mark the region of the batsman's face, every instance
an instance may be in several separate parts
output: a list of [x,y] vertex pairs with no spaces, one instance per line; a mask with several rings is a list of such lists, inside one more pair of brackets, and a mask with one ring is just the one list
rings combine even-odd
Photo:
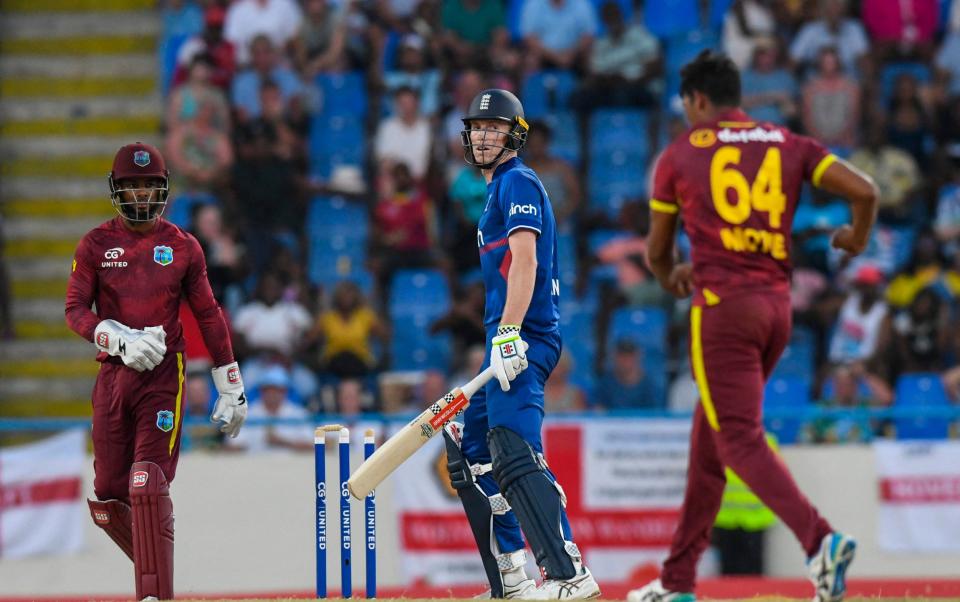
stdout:
[[149,206],[148,203],[158,201],[157,191],[163,186],[163,181],[156,178],[133,178],[118,181],[117,186],[120,192],[121,200],[126,203],[137,203],[136,207],[138,212],[142,211],[146,212]]
[[504,122],[496,120],[478,120],[470,122],[470,139],[475,158],[480,163],[486,163],[494,160],[506,144],[510,125]]

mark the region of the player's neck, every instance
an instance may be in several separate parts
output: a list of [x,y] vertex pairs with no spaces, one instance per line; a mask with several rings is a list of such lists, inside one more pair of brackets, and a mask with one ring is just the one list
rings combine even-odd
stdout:
[[738,106],[712,106],[708,109],[703,111],[697,122],[696,126],[712,123],[717,121],[733,112],[739,112],[743,110]]
[[134,222],[122,217],[121,222],[125,228],[133,232],[141,234],[147,233],[153,230],[156,226],[159,218],[144,222]]
[[514,151],[506,153],[493,165],[489,168],[482,168],[481,172],[487,184],[490,184],[496,171],[499,167],[513,158],[517,157],[517,153]]

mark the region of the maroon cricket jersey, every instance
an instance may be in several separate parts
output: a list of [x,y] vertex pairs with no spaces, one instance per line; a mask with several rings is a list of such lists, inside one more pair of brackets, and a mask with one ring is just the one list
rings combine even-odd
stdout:
[[784,292],[788,290],[791,270],[790,239],[792,224],[803,182],[807,179],[817,186],[824,171],[837,158],[818,142],[774,124],[753,121],[747,114],[738,109],[725,112],[715,121],[694,126],[667,147],[656,164],[651,210],[679,214],[691,243],[696,297],[730,294],[748,289]]
[[[167,221],[159,218],[152,230],[142,233],[130,231],[118,216],[87,233],[80,241],[75,254],[66,294],[66,319],[70,328],[92,342],[95,328],[102,319],[113,319],[133,329],[161,325],[165,328],[167,353],[184,351],[185,343],[178,312],[181,298],[186,299],[198,321],[203,339],[217,367],[232,363],[234,359],[229,333],[221,310],[213,295],[207,276],[205,259],[200,245],[193,236]],[[121,361],[102,352],[97,355],[98,361]],[[96,315],[90,308],[96,302]]]

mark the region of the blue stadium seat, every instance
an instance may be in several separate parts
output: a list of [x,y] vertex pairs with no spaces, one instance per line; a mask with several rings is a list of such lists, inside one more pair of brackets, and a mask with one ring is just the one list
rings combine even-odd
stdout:
[[809,332],[801,328],[796,328],[790,341],[784,350],[778,363],[774,369],[772,377],[785,378],[797,378],[808,382],[813,378],[815,359],[815,340]]
[[393,325],[393,337],[391,343],[392,369],[397,370],[422,370],[433,369],[446,371],[449,367],[450,349],[451,344],[449,334],[432,335],[428,334],[430,324],[449,310],[450,298],[446,279],[441,272],[434,270],[401,270],[394,275],[391,288],[391,297],[389,303],[389,312]]
[[353,202],[339,196],[332,197],[317,197],[313,199],[308,210],[307,223],[308,234],[312,237],[340,233],[351,236],[366,238],[368,231],[368,221],[367,209],[361,203]]
[[608,350],[612,351],[613,347],[617,341],[624,339],[630,340],[643,349],[649,355],[654,353],[665,354],[668,319],[665,311],[657,307],[648,307],[640,308],[626,307],[616,310],[613,314],[609,328],[608,341]]
[[198,193],[194,194],[180,194],[170,200],[167,208],[164,213],[163,217],[172,223],[184,229],[191,229],[192,225],[192,212],[197,205],[206,204],[219,204],[214,196],[206,193]]
[[[809,380],[795,377],[773,377],[768,381],[764,391],[764,398],[763,405],[765,410],[780,409],[791,409],[802,410],[813,406],[810,394]],[[776,435],[780,443],[789,444],[797,442],[804,422],[801,418],[765,418],[767,430]]]
[[363,72],[350,72],[348,73],[322,73],[318,75],[315,81],[322,95],[320,113],[327,116],[365,116],[367,108],[367,94]]
[[590,134],[588,142],[591,162],[603,161],[614,152],[623,152],[628,157],[639,157],[645,159],[649,155],[648,140],[648,125],[649,121],[647,111],[632,109],[601,109],[594,112],[591,117],[590,128]]
[[555,111],[567,109],[569,98],[576,86],[576,79],[572,72],[563,70],[547,70],[534,73],[528,76],[524,82],[520,93],[523,103],[525,114],[528,120],[541,118]]
[[[900,408],[927,408],[946,407],[950,405],[950,401],[939,375],[935,373],[904,374],[897,380],[894,407]],[[948,435],[949,428],[947,419],[939,417],[918,417],[914,418],[899,418],[895,420],[897,439],[945,439]]]
[[363,270],[369,231],[368,219],[365,206],[347,201],[341,197],[318,197],[311,202],[307,218],[307,231],[309,243],[308,256],[308,276],[312,282],[319,285],[330,286],[343,279],[355,280],[362,285],[367,282],[366,291],[370,290],[369,277]]
[[191,36],[187,34],[174,35],[164,36],[158,45],[158,50],[160,65],[160,78],[161,92],[165,96],[169,93],[177,65],[177,57],[181,47]]
[[615,217],[626,200],[643,198],[646,194],[647,182],[647,173],[645,159],[637,157],[629,157],[625,152],[617,151],[604,160],[592,162],[588,171],[588,185],[591,205],[606,212],[610,217]]
[[335,167],[339,165],[362,166],[365,158],[364,129],[363,119],[356,115],[329,115],[322,113],[314,116],[310,126],[308,154],[311,162],[311,173],[324,178],[329,177]]
[[699,28],[700,22],[699,0],[658,0],[644,3],[642,21],[653,34],[662,39]]
[[678,31],[666,40],[665,57],[666,81],[666,89],[663,102],[669,102],[671,98],[679,93],[680,75],[680,70],[687,63],[692,60],[704,49],[716,49],[720,46],[717,37],[710,32],[698,29],[696,24],[691,29]]
[[521,17],[525,0],[507,0],[506,5],[506,25],[512,42],[519,42],[522,40],[521,23]]
[[543,120],[548,124],[552,131],[553,139],[549,150],[554,155],[574,165],[578,165],[581,160],[581,145],[579,127],[576,116],[572,111],[558,110],[543,116]]
[[918,62],[895,62],[884,65],[881,71],[880,78],[881,80],[880,84],[882,100],[884,105],[889,101],[893,93],[897,78],[903,74],[911,75],[921,84],[930,83],[932,76],[930,67],[927,64]]
[[560,326],[564,344],[564,350],[569,352],[577,369],[571,375],[571,382],[587,390],[591,390],[595,383],[594,367],[596,351],[595,313],[588,303],[583,303],[576,301],[565,302],[560,315],[561,322]]

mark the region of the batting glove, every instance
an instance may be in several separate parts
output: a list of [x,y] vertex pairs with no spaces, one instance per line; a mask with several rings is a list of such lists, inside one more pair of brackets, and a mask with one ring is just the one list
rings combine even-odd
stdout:
[[503,392],[510,391],[510,383],[529,365],[525,353],[528,346],[522,339],[520,335],[520,326],[514,325],[500,325],[496,335],[492,340],[490,365],[494,368],[496,377]]
[[211,422],[222,422],[221,430],[232,438],[236,438],[245,420],[247,413],[246,399],[242,379],[237,361],[227,365],[212,369],[214,383],[218,392],[218,397],[211,418]]
[[153,369],[162,362],[166,352],[165,333],[163,326],[149,327],[143,330],[132,329],[112,319],[101,321],[95,329],[94,338],[95,346],[100,350],[112,356],[121,358],[125,365],[139,372]]

